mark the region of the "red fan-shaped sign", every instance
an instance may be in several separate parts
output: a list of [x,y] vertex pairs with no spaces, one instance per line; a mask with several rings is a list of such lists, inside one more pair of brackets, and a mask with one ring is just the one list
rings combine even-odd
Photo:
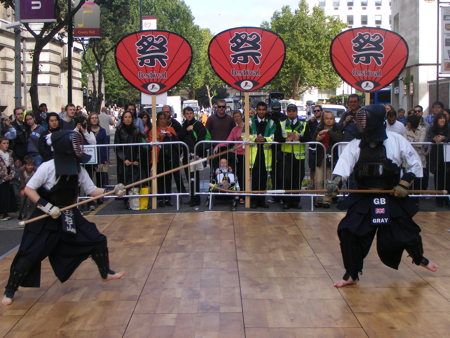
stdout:
[[178,83],[189,69],[192,59],[192,49],[189,43],[182,37],[177,34],[171,32],[159,30],[151,30],[132,33],[125,37],[117,44],[115,52],[116,63],[121,73],[129,83],[142,92],[152,95],[156,95],[166,92]]
[[278,72],[281,68],[285,57],[285,48],[284,43],[278,35],[270,31],[254,27],[239,27],[226,30],[220,33],[213,38],[210,43],[208,52],[210,62],[214,70],[221,79],[229,85],[240,91],[249,92],[259,89],[270,81]]
[[332,42],[330,49],[330,55],[333,66],[342,79],[359,91],[368,92],[376,91],[385,87],[395,79],[403,69],[407,62],[408,56],[408,47],[406,41],[398,34],[394,32],[379,28],[362,27],[347,30],[336,36]]

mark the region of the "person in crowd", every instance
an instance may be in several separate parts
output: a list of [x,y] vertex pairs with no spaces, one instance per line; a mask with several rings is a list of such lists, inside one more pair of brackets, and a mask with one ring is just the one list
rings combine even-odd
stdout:
[[[213,181],[213,184],[220,188],[227,190],[235,191],[239,191],[240,187],[236,176],[233,171],[233,168],[228,164],[228,160],[225,158],[221,158],[219,162],[219,167],[214,171],[215,177]],[[239,198],[238,196],[219,196],[216,198],[228,199],[232,199],[231,211],[235,211],[237,207],[237,203]]]
[[11,183],[14,178],[15,174],[14,158],[12,152],[9,148],[9,140],[2,136],[0,139],[0,220],[5,221],[11,219],[8,213],[16,211],[16,201],[14,192],[13,187]]
[[16,131],[16,136],[14,140],[13,144],[11,148],[13,150],[13,154],[16,166],[17,167],[21,166],[25,155],[27,155],[27,132],[26,127],[24,123],[24,111],[22,107],[18,107],[14,109],[14,120],[12,123],[12,125]]
[[[420,125],[420,117],[412,113],[407,119],[406,128],[406,132],[405,137],[409,142],[420,143],[426,142],[426,138],[427,134],[426,128],[422,125]],[[426,190],[428,186],[428,180],[429,178],[427,166],[427,151],[428,147],[425,145],[413,145],[413,146],[420,158],[422,166],[423,172],[423,178],[415,178],[414,183],[414,189],[420,190],[418,189]]]
[[[332,154],[333,145],[342,141],[343,133],[340,125],[336,123],[334,113],[330,111],[324,111],[322,120],[316,129],[312,137],[312,140],[322,143],[324,147],[317,147],[317,165],[315,170],[316,174],[315,179],[315,188],[319,190],[324,188],[324,179],[331,177],[331,159],[335,164],[338,158],[337,147]],[[326,195],[324,198],[318,197],[315,206],[318,207],[329,208],[332,200]],[[326,153],[324,154],[324,149],[325,147]],[[324,156],[325,154],[325,162],[324,160]]]
[[[141,135],[144,135],[145,130],[142,120],[138,117],[137,113],[137,109],[135,104],[130,103],[125,106],[125,112],[127,111],[131,113],[133,116],[134,125],[137,127]],[[121,117],[116,126],[117,127],[121,124],[122,118],[121,120]]]
[[[174,154],[175,152],[172,145],[159,145],[157,148],[156,159],[157,157],[157,172],[160,173],[165,172],[174,168]],[[156,126],[157,130],[157,138],[156,142],[173,142],[178,140],[175,130],[171,127],[168,127],[167,118],[164,112],[159,112],[157,115],[157,122]],[[166,175],[157,179],[158,190],[158,194],[172,194],[172,179],[171,175]],[[173,206],[171,202],[171,197],[166,195],[167,196],[161,196],[158,200],[158,207]],[[150,131],[150,137],[148,141],[152,143],[152,134]]]
[[[147,177],[151,176],[151,170],[150,166],[151,160],[151,148],[145,148],[145,147],[141,149],[140,157],[141,177]],[[152,127],[151,118],[147,111],[143,110],[143,111],[139,113],[139,118],[141,119],[144,126],[144,133],[142,136],[142,143],[146,143],[150,136],[151,131]]]
[[[272,142],[274,139],[277,127],[274,121],[266,117],[267,111],[267,104],[264,102],[258,102],[256,109],[256,115],[250,121],[250,141],[255,142],[255,144],[250,145],[250,166],[252,170],[251,178],[252,182],[252,190],[266,190],[267,188],[268,173],[272,172],[272,148],[270,144],[266,144],[266,142]],[[265,200],[265,196],[258,196],[256,197],[252,197],[251,206],[253,208],[261,207],[268,208],[268,205]]]
[[[140,176],[140,172],[139,168],[140,162],[139,152],[140,150],[138,146],[115,146],[117,162],[117,181],[126,185],[139,180]],[[134,122],[134,118],[132,112],[127,111],[122,114],[120,125],[116,129],[114,140],[114,144],[120,144],[141,143],[141,134]],[[128,201],[125,200],[125,204],[128,205]]]
[[[180,141],[186,143],[190,152],[183,155],[183,164],[188,164],[188,159],[192,161],[198,159],[203,156],[203,147],[197,146],[197,152],[195,152],[195,145],[199,142],[205,140],[206,134],[206,129],[202,123],[195,119],[193,108],[188,106],[183,109],[183,113],[184,121],[182,125],[183,131]],[[199,171],[191,168],[185,168],[185,176],[190,179],[190,191],[191,195],[189,203],[191,207],[199,206],[201,201],[200,196],[194,193],[200,191],[200,178]]]
[[425,120],[429,126],[432,126],[433,124],[434,119],[437,115],[438,114],[443,113],[444,109],[444,105],[443,103],[439,101],[435,101],[432,105],[431,107],[431,111],[425,118]]
[[[301,121],[298,116],[298,107],[294,104],[288,104],[286,111],[287,119],[280,122],[275,134],[275,141],[282,143],[281,148],[281,165],[284,180],[283,185],[283,190],[300,190],[303,179],[305,175],[305,145],[300,143],[309,142],[312,136],[307,133],[307,125],[306,121]],[[283,197],[283,209],[296,208],[301,208],[300,203],[300,197]]]
[[406,125],[406,118],[407,120],[405,110],[403,108],[399,108],[397,112],[397,120],[404,125]]
[[[314,135],[315,131],[321,120],[323,112],[322,105],[314,105],[312,109],[313,113],[309,120],[307,122],[307,133],[310,135]],[[314,144],[309,146],[308,153],[308,164],[310,172],[310,181],[309,188],[313,190],[315,179],[315,171],[317,164],[317,148]],[[314,141],[314,137],[312,140]]]
[[341,116],[339,123],[343,129],[343,141],[348,142],[354,139],[358,136],[358,133],[354,119],[355,114],[359,110],[360,106],[360,97],[356,94],[351,94],[348,98],[348,108],[346,112]]
[[[217,108],[215,113],[210,115],[207,121],[206,126],[207,130],[209,131],[208,135],[212,141],[219,141],[226,140],[229,134],[234,127],[235,123],[232,117],[226,113],[227,108],[225,100],[217,100]],[[211,161],[210,168],[217,168],[219,164],[219,160],[220,159],[216,158]],[[226,147],[218,148],[214,148],[217,143],[215,144],[211,144],[211,150],[215,151],[220,152],[226,149]],[[235,169],[235,163],[234,158],[231,158],[232,154],[229,154],[228,159],[231,166]]]
[[24,159],[24,164],[20,167],[19,172],[19,178],[20,186],[19,195],[21,199],[20,209],[18,219],[20,220],[29,218],[34,210],[34,205],[28,198],[25,193],[25,186],[36,171],[37,168],[35,167],[34,162],[32,156],[26,155]]
[[[61,212],[60,208],[74,204],[78,196],[79,186],[91,196],[98,196],[106,191],[95,186],[80,163],[84,163],[89,159],[88,155],[83,153],[82,137],[78,132],[71,130],[54,132],[49,138],[54,149],[55,158],[42,164],[28,182],[25,188],[25,194],[37,206],[32,217],[44,215],[51,216],[26,224],[19,249],[11,265],[9,278],[5,288],[2,304],[6,306],[13,304],[14,296],[19,286],[40,287],[41,267],[41,261],[48,256],[54,273],[62,283],[68,280],[78,266],[90,256],[96,264],[103,281],[120,279],[125,273],[111,270],[109,264],[107,241],[106,237],[99,232],[95,224],[85,219],[77,207]],[[115,187],[114,192],[119,196],[124,194],[123,184]]]
[[[427,137],[427,141],[433,143],[430,152],[430,171],[434,176],[435,189],[439,190],[444,190],[450,191],[450,162],[445,162],[444,155],[444,145],[450,141],[450,133],[448,123],[445,115],[442,112],[435,115],[432,126],[429,130]],[[438,207],[442,207],[446,204],[448,204],[448,197],[436,197],[436,203]]]
[[348,178],[353,171],[358,189],[383,189],[393,190],[393,194],[362,194],[354,193],[345,198],[340,207],[348,209],[346,216],[339,222],[338,233],[345,272],[342,279],[333,284],[338,288],[350,285],[356,284],[363,269],[363,262],[370,249],[373,239],[377,233],[377,253],[384,264],[394,269],[398,269],[404,249],[412,257],[413,263],[431,271],[437,271],[438,265],[423,256],[423,249],[419,226],[411,219],[418,211],[417,203],[408,198],[408,189],[412,185],[414,178],[422,176],[422,169],[420,159],[415,150],[407,140],[396,133],[386,132],[384,122],[386,112],[384,106],[375,104],[363,107],[356,114],[355,119],[360,137],[353,140],[344,148],[334,169],[332,181],[326,185],[330,196],[335,196],[341,181]]
[[[168,105],[164,105],[162,108],[162,112],[165,114],[167,122],[167,127],[170,127],[174,129],[178,139],[183,138],[185,130],[183,129],[181,124],[177,120],[173,118],[173,112],[172,107]],[[178,193],[186,193],[186,189],[183,182],[181,171],[172,174]],[[180,145],[172,145],[173,157],[172,164],[174,168],[180,166],[180,157],[183,151]]]
[[46,103],[41,103],[38,108],[38,111],[35,113],[36,123],[43,126],[45,130],[46,128],[47,130],[46,119],[48,111],[48,108]]
[[[245,136],[244,123],[243,117],[242,113],[238,110],[233,111],[233,118],[236,124],[234,128],[230,132],[226,140],[227,141],[243,141]],[[241,146],[235,150],[236,161],[235,162],[237,179],[241,188],[245,187],[245,149]],[[214,152],[217,152],[219,148],[222,148],[228,145],[226,142],[216,145]],[[244,203],[244,199],[242,198],[238,201],[242,204]],[[236,146],[238,144],[232,144],[232,146]]]
[[16,138],[17,134],[16,129],[13,127],[11,119],[8,117],[2,117],[0,122],[0,136],[2,136],[8,139],[9,140],[13,140]]
[[[108,154],[109,152],[107,147],[97,147],[97,153],[98,165],[85,166],[92,179],[94,176],[95,171],[96,184],[97,186],[104,187],[109,184],[108,175],[108,166],[109,158]],[[110,139],[105,129],[100,126],[100,121],[98,113],[92,113],[88,116],[87,123],[87,131],[95,136],[97,146],[98,145],[105,145],[110,144]],[[89,173],[89,170],[93,171]]]
[[41,136],[45,133],[45,129],[41,126],[36,123],[34,113],[30,112],[26,115],[25,119],[27,131],[27,154],[32,155],[36,167],[39,167],[43,160],[43,159],[39,152],[39,140]]
[[76,126],[76,124],[74,120],[76,111],[76,108],[74,104],[70,103],[65,106],[65,110],[63,118],[61,120],[61,130],[74,130]]
[[391,107],[389,111],[386,112],[386,130],[388,131],[395,132],[403,136],[405,136],[406,132],[406,128],[405,127],[402,123],[397,120],[397,114],[395,110]]
[[114,119],[111,115],[107,114],[107,109],[106,107],[102,107],[99,115],[98,116],[100,128],[101,127],[106,130],[105,131],[107,136],[110,136],[111,132],[111,127],[115,126],[114,125]]
[[235,123],[233,119],[230,115],[226,114],[226,108],[227,108],[225,100],[217,100],[217,108],[216,112],[209,117],[206,124],[206,127],[209,131],[211,135],[211,139],[215,141],[226,140],[229,134],[234,127]]
[[60,130],[61,129],[60,124],[60,119],[58,113],[51,112],[46,115],[47,132],[45,132],[40,136],[39,143],[39,152],[42,157],[43,162],[53,159],[53,151],[50,145],[48,145],[46,137],[50,134]]

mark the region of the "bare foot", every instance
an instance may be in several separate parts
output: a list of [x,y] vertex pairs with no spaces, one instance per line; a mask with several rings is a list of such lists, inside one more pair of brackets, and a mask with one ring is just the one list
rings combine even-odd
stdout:
[[102,281],[107,282],[113,280],[121,279],[125,273],[126,272],[123,271],[119,272],[113,274],[109,274],[109,272],[106,279],[102,279]]
[[350,276],[348,280],[341,280],[333,284],[334,287],[339,288],[350,285],[354,285],[358,282],[356,281],[354,281]]
[[431,261],[429,261],[428,265],[423,265],[421,264],[420,266],[425,268],[425,269],[429,270],[433,272],[436,272],[438,270],[439,266],[435,263]]
[[12,304],[13,302],[13,298],[7,297],[5,294],[2,300],[2,304],[6,306],[8,306]]

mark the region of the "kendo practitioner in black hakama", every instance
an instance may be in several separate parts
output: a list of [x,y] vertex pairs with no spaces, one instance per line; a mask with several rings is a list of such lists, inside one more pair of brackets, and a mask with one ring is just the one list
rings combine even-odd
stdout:
[[[25,191],[27,196],[37,207],[31,218],[46,214],[50,216],[40,220],[26,224],[20,246],[10,268],[10,274],[2,301],[3,306],[12,304],[14,295],[19,286],[28,287],[40,287],[41,261],[48,257],[55,274],[62,283],[68,280],[77,267],[90,256],[96,264],[103,280],[107,281],[121,278],[125,272],[115,272],[110,269],[106,237],[98,231],[95,224],[85,219],[76,207],[62,212],[60,208],[74,204],[78,198],[79,184],[89,196],[97,196],[104,193],[104,189],[96,188],[86,171],[80,164],[88,161],[90,156],[83,153],[83,142],[82,135],[76,131],[66,130],[56,132],[48,135],[48,144],[52,146],[54,151],[54,159],[43,163],[27,184]],[[123,185],[117,185],[114,190],[116,195],[123,196],[125,192]]]
[[353,171],[358,189],[393,190],[393,194],[364,194],[352,193],[348,195],[340,205],[340,209],[347,209],[347,214],[338,225],[338,234],[345,271],[343,279],[335,283],[334,287],[341,287],[356,283],[363,268],[363,261],[370,249],[373,239],[377,233],[377,251],[382,263],[397,270],[405,249],[414,263],[434,272],[439,267],[423,256],[422,240],[420,234],[421,228],[411,219],[418,212],[418,204],[412,199],[408,197],[408,190],[415,178],[422,178],[422,168],[420,158],[409,142],[402,136],[396,133],[386,132],[384,121],[386,112],[383,105],[370,105],[361,108],[356,115],[356,122],[360,136],[349,143],[340,156],[333,172],[333,179],[327,186],[328,194],[332,196],[336,195],[342,179],[347,179]]

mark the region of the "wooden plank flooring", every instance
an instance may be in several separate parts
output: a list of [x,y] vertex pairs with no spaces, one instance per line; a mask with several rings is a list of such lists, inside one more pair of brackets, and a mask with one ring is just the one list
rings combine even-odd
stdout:
[[[11,307],[0,307],[0,336],[11,337],[198,337],[247,337],[256,338],[279,337],[450,337],[450,213],[420,213],[415,219],[421,225],[426,256],[436,261],[441,267],[435,274],[411,264],[410,259],[405,256],[398,272],[383,266],[373,249],[366,259],[364,273],[358,285],[337,290],[331,283],[342,276],[343,271],[336,229],[343,213],[256,213],[206,212],[183,214],[160,214],[90,217],[108,237],[112,268],[127,271],[124,280],[101,283],[93,261],[84,262],[69,281],[63,284],[57,282],[46,260],[43,265],[42,287],[38,289],[21,288],[16,295],[16,301]],[[13,254],[0,261],[0,279],[4,288]]]

